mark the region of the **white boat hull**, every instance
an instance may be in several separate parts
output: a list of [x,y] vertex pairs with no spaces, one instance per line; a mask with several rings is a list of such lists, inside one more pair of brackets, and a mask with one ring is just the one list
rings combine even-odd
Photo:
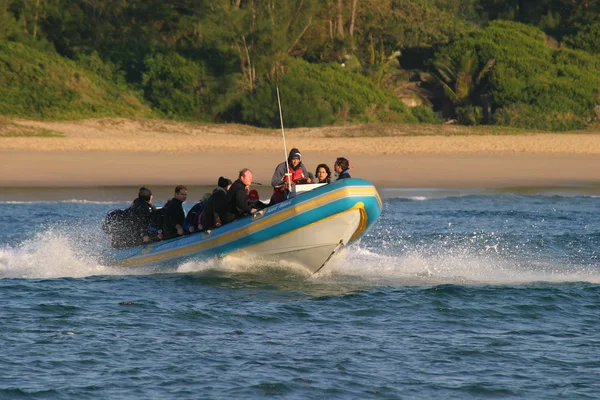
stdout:
[[359,209],[352,209],[306,226],[275,238],[230,254],[230,256],[237,257],[251,256],[269,260],[283,260],[300,264],[313,273],[319,270],[328,260],[335,251],[347,244],[364,223],[364,213]]

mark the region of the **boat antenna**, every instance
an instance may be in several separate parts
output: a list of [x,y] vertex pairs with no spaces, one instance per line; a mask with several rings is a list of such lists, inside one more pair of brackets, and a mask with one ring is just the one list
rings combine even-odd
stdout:
[[279,89],[280,88],[276,87],[279,111],[281,128],[283,140],[284,148],[284,153],[286,165],[286,175],[288,178],[288,182],[290,190],[291,188],[291,176],[289,173],[289,169],[288,156],[285,137],[284,127],[282,113],[282,112]]

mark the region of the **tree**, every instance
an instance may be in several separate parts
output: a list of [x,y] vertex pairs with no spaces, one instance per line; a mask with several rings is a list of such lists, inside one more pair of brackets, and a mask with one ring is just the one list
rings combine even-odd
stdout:
[[284,62],[287,56],[291,54],[313,22],[318,4],[317,0],[260,1],[256,0],[242,1],[217,0],[210,3],[211,11],[200,20],[199,24],[204,46],[212,46],[220,49],[225,53],[232,52],[237,55],[243,79],[242,89],[251,92],[255,89],[256,82],[259,78],[268,79],[276,79],[283,74]]
[[486,79],[490,73],[496,61],[494,58],[489,59],[484,65],[480,66],[477,56],[472,50],[464,53],[457,59],[443,57],[434,61],[431,74],[425,75],[425,81],[433,84],[442,90],[445,99],[444,110],[447,117],[458,117],[459,122],[470,125],[480,123],[483,116],[483,108],[490,86]]

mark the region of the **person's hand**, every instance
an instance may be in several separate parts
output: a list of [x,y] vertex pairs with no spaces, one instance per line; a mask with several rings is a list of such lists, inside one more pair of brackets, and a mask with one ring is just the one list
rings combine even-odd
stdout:
[[148,235],[144,235],[143,237],[143,241],[144,243],[148,243],[150,240],[149,236]]
[[216,227],[220,227],[222,225],[220,221],[215,224]]
[[181,236],[182,235],[184,234],[183,228],[181,226],[177,226],[176,229],[177,230],[177,234]]
[[150,198],[149,204],[152,204],[152,201],[154,197],[155,196],[151,195]]
[[313,183],[312,179],[309,177],[306,178],[306,183],[308,184]]
[[196,230],[195,229],[193,225],[188,228],[188,229],[190,233],[192,233]]
[[251,208],[250,213],[253,214],[257,212],[258,210],[255,208]]

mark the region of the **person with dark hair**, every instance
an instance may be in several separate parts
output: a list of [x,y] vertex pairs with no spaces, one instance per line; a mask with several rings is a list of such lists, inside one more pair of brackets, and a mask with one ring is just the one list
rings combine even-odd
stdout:
[[180,185],[175,188],[174,197],[165,204],[163,208],[164,209],[163,232],[164,238],[167,239],[183,235],[184,231],[183,227],[185,219],[185,213],[183,209],[183,203],[187,199],[188,191],[187,186]]
[[221,176],[218,180],[218,185],[207,198],[205,202],[205,208],[201,216],[201,225],[204,230],[209,230],[219,226],[227,222],[227,192],[232,184],[231,180]]
[[120,248],[136,246],[161,238],[160,231],[152,227],[153,218],[156,213],[156,209],[152,202],[153,198],[152,193],[147,187],[141,187],[138,192],[138,196],[132,203],[130,207],[124,210],[113,210],[109,212],[103,224],[103,229],[111,238],[111,245],[115,248]]
[[[247,202],[247,193],[249,192],[253,177],[252,170],[245,168],[239,172],[239,178],[232,184],[227,193],[226,202],[227,217],[226,221],[227,223],[232,221],[243,215],[256,213],[257,209],[250,206]],[[223,220],[222,223],[226,223]]]
[[130,217],[132,226],[131,235],[128,245],[133,246],[149,242],[155,239],[156,233],[151,231],[150,228],[153,221],[153,215],[156,211],[156,207],[152,204],[153,196],[151,190],[145,187],[141,187],[138,193],[138,198],[134,200],[130,209]]
[[351,177],[349,173],[350,165],[349,167],[349,162],[346,158],[340,157],[338,158],[337,158],[334,165],[334,169],[335,171],[338,175],[337,180],[346,179]]
[[271,198],[270,204],[276,204],[286,199],[290,189],[290,186],[295,184],[312,183],[315,178],[306,168],[302,162],[302,156],[300,152],[297,148],[293,148],[289,153],[287,163],[284,161],[277,166],[272,177],[271,185],[274,189],[274,192]]
[[316,181],[315,179],[315,183],[330,183],[331,181],[331,171],[327,164],[319,164],[316,169],[315,175]]

